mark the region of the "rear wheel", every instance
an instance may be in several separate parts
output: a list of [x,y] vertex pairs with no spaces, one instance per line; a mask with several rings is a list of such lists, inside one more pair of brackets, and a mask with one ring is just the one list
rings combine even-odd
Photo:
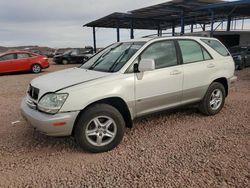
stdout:
[[62,64],[66,65],[67,64],[70,62],[66,59],[63,59],[62,62]]
[[202,113],[206,115],[214,115],[220,112],[224,105],[225,99],[226,94],[224,86],[220,83],[216,82],[213,82],[209,87],[205,96],[201,102],[200,103],[199,108]]
[[31,68],[31,71],[34,73],[40,73],[42,69],[40,65],[38,64],[33,64]]
[[108,151],[116,147],[121,141],[123,137],[125,128],[125,124],[124,120],[122,116],[117,109],[112,106],[105,104],[96,104],[89,108],[83,113],[80,116],[76,124],[76,128],[74,134],[76,141],[80,147],[87,151],[96,153]]

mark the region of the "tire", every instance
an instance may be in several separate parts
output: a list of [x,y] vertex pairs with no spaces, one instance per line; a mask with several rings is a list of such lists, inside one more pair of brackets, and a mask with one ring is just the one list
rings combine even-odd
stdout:
[[199,109],[203,114],[208,116],[213,115],[214,115],[220,112],[220,111],[223,107],[224,106],[226,93],[225,88],[222,84],[217,82],[213,82],[209,87],[202,101],[201,101],[199,105]]
[[111,150],[117,146],[122,140],[124,134],[125,128],[125,124],[124,120],[122,116],[118,110],[112,106],[107,104],[95,104],[82,113],[76,123],[75,127],[74,136],[78,145],[83,149],[90,152],[95,153],[105,152]]
[[40,73],[42,69],[42,67],[38,64],[33,64],[31,67],[31,71],[34,73]]
[[67,59],[63,59],[62,62],[63,65],[65,65],[69,64],[69,61]]

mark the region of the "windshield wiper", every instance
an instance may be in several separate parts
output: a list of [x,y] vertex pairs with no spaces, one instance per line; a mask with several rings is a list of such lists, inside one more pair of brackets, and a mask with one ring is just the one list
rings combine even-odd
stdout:
[[108,72],[113,72],[116,67],[120,62],[119,60],[121,60],[129,51],[133,45],[133,43],[125,50],[124,51],[114,62],[109,69]]
[[93,70],[96,66],[102,62],[102,59],[112,51],[121,45],[123,44],[121,42],[120,44],[116,46],[111,48],[106,52],[99,57],[93,65],[89,67],[89,70]]

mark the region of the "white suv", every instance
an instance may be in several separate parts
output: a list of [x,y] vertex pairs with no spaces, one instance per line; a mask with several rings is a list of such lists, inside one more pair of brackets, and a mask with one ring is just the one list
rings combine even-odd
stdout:
[[201,112],[207,115],[215,115],[222,109],[231,84],[237,79],[234,75],[234,62],[226,48],[217,40],[212,38],[190,37],[162,37],[153,39],[147,38],[112,44],[94,56],[81,67],[68,69],[39,77],[31,81],[27,96],[22,100],[21,109],[23,115],[36,129],[45,134],[53,136],[60,136],[73,135],[80,146],[91,152],[104,152],[112,149],[120,143],[123,137],[125,127],[132,127],[133,118],[183,105],[197,103]]

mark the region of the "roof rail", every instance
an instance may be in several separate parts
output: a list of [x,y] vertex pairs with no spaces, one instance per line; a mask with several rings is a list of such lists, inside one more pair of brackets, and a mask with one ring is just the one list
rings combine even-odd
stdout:
[[[163,32],[161,36],[158,36],[158,34],[154,34],[142,36],[141,38],[151,38],[165,36],[166,38],[166,35],[170,37],[171,35],[172,37],[172,32],[165,32],[164,34]],[[179,33],[174,33],[174,36],[183,36]]]

